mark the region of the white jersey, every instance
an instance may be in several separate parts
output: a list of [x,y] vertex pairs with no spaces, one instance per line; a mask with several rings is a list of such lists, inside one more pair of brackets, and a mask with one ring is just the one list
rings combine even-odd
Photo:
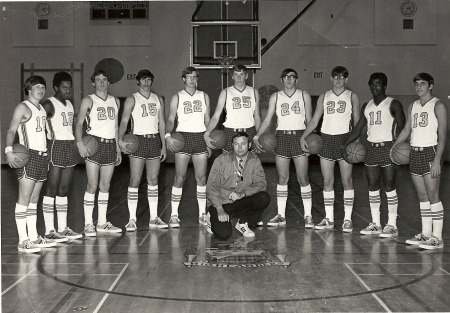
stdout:
[[337,95],[331,90],[330,90],[325,93],[323,101],[324,110],[323,121],[321,129],[321,132],[330,135],[336,135],[348,133],[351,129],[352,105],[352,91],[348,90],[344,90],[341,94]]
[[305,103],[304,102],[303,91],[296,89],[292,96],[287,95],[284,90],[276,92],[276,104],[277,126],[277,130],[304,130],[306,126]]
[[93,95],[89,95],[93,103],[91,108],[86,116],[87,128],[87,134],[107,139],[115,139],[116,135],[116,118],[118,118],[118,108],[115,97],[108,95],[106,101],[95,94],[91,94]]
[[244,90],[240,91],[233,86],[226,88],[226,99],[225,103],[226,117],[226,121],[222,124],[228,128],[249,128],[255,126],[254,116],[254,112],[256,107],[256,99],[255,92],[254,88],[246,85],[245,86]]
[[419,99],[412,104],[411,116],[410,116],[412,127],[410,145],[416,147],[428,147],[437,145],[438,141],[438,122],[437,118],[435,114],[435,103],[440,99],[434,97],[422,106]]
[[54,114],[48,121],[48,125],[49,131],[47,134],[47,138],[50,140],[74,140],[73,129],[74,109],[72,103],[67,99],[64,104],[54,97],[51,97],[47,100],[50,100],[53,106],[54,110]]
[[177,118],[178,121],[177,132],[186,132],[197,133],[206,131],[205,120],[204,120],[206,112],[206,94],[202,91],[196,90],[193,95],[190,94],[184,90],[177,93],[178,97]]
[[133,94],[135,101],[134,107],[131,113],[131,133],[136,135],[140,135],[155,134],[159,133],[159,113],[161,109],[161,104],[159,99],[157,95],[153,93],[150,94],[148,98],[137,92]]
[[376,143],[389,141],[393,141],[395,133],[396,125],[395,119],[392,115],[390,110],[391,104],[394,99],[391,97],[386,97],[380,104],[376,105],[373,100],[373,99],[368,102],[365,109],[364,114],[367,120],[367,129],[368,141]]
[[46,125],[46,112],[40,103],[38,109],[34,104],[27,100],[23,102],[31,111],[31,117],[26,121],[21,123],[18,129],[19,141],[20,143],[30,149],[43,152],[47,151],[46,138],[45,130],[47,126]]

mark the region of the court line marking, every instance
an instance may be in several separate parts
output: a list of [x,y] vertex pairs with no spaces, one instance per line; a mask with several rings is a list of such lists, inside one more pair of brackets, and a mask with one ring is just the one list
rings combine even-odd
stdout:
[[[127,268],[129,264],[130,263],[126,263],[121,271],[118,276],[112,284],[108,290],[108,291],[112,291],[117,283],[120,279],[124,272]],[[93,312],[95,313],[99,311],[103,304],[105,302],[109,295],[109,293],[106,293],[103,297],[102,299]]]
[[35,268],[34,268],[31,270],[21,278],[18,280],[13,284],[2,292],[1,296],[2,296],[7,293],[7,292],[13,288],[28,276],[34,271],[35,271]]

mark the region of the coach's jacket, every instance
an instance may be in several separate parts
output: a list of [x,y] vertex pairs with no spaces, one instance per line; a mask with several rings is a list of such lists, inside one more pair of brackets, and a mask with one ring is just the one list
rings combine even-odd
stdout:
[[235,167],[236,161],[237,163],[234,153],[224,153],[215,160],[209,175],[206,190],[208,205],[212,205],[215,207],[222,204],[231,203],[231,201],[228,197],[233,192],[240,193],[245,192],[246,197],[266,190],[267,185],[264,171],[259,158],[254,153],[249,151],[244,168],[243,176],[243,180],[236,184],[238,180],[237,171]]

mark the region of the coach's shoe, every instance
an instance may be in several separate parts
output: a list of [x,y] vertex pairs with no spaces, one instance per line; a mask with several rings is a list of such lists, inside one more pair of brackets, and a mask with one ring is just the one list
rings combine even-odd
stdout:
[[314,224],[311,216],[305,216],[304,219],[305,224],[305,228],[314,228]]
[[62,236],[67,238],[68,239],[77,239],[82,237],[82,234],[78,233],[75,232],[68,227],[64,227],[66,228],[62,231],[58,231],[58,233]]
[[24,240],[24,241],[18,244],[18,251],[20,252],[31,253],[40,252],[41,250],[41,249],[35,246],[32,241],[28,239],[29,240]]
[[154,219],[149,221],[149,228],[154,229],[156,228],[161,229],[167,229],[169,227],[167,223],[164,222],[158,217]]
[[133,219],[131,220],[130,220],[128,224],[125,225],[125,230],[128,232],[133,232],[137,230],[137,228],[136,223],[134,219]]
[[381,232],[381,227],[377,225],[374,223],[370,223],[368,226],[360,231],[360,234],[367,235],[373,235],[378,234],[378,236]]
[[84,230],[84,236],[89,237],[94,237],[96,236],[96,232],[95,227],[91,224],[86,224]]
[[46,239],[52,240],[56,242],[67,242],[68,240],[69,239],[65,237],[60,234],[54,230],[52,230],[48,233],[50,234],[45,234],[44,237]]
[[350,220],[344,220],[344,222],[342,226],[342,231],[345,232],[352,232],[353,228],[352,221]]
[[199,224],[204,225],[208,224],[207,223],[206,219],[206,215],[204,212],[198,219]]
[[406,244],[415,245],[419,245],[424,243],[428,241],[429,239],[430,238],[425,236],[421,233],[420,233],[416,235],[415,234],[414,238],[406,240]]
[[259,221],[258,223],[257,221],[257,227],[263,227],[264,225],[263,221]]
[[398,236],[398,229],[393,226],[389,225],[386,225],[383,229],[379,236],[379,237],[384,238],[386,238]]
[[180,226],[180,222],[181,222],[177,215],[172,215],[169,221],[169,226],[172,228],[179,228]]
[[431,249],[442,249],[444,245],[444,243],[442,239],[438,239],[438,238],[432,235],[426,242],[419,245],[419,248],[424,249],[430,250]]
[[106,233],[121,233],[122,231],[122,229],[114,226],[109,222],[104,223],[106,224],[100,225],[97,224],[96,228],[97,232]]
[[286,218],[281,216],[280,214],[277,214],[275,217],[268,221],[267,226],[281,226],[286,225]]
[[330,222],[328,218],[324,218],[319,224],[315,225],[314,229],[319,230],[327,229],[331,229],[334,228],[334,222]]
[[38,248],[42,248],[53,247],[57,245],[57,242],[53,241],[54,240],[45,239],[40,236],[38,236],[38,238],[31,242]]
[[240,220],[238,220],[235,226],[236,229],[240,232],[241,232],[244,237],[255,237],[255,233],[251,230],[249,229],[247,221],[246,223],[240,224]]

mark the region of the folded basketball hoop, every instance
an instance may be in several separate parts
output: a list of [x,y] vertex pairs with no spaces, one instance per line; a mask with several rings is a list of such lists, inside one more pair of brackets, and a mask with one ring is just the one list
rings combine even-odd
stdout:
[[218,59],[221,66],[222,73],[228,73],[230,68],[231,63],[232,64],[234,57],[229,55],[221,55],[216,58]]

